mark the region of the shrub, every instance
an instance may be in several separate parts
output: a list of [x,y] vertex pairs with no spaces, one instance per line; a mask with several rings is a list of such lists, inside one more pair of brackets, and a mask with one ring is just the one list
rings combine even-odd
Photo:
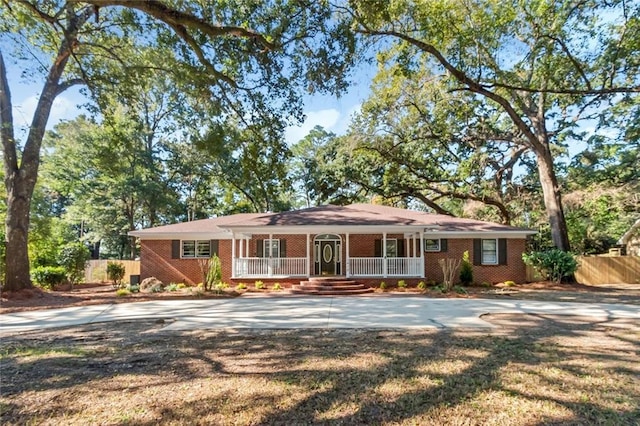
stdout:
[[131,294],[130,290],[123,288],[121,288],[116,291],[116,296],[118,297],[122,297],[127,296]]
[[469,252],[465,251],[463,254],[459,275],[460,282],[464,285],[470,285],[473,281],[473,268],[471,263],[469,259]]
[[517,284],[513,281],[509,280],[502,283],[507,287],[512,287],[516,285]]
[[165,291],[174,292],[178,290],[178,285],[175,283],[171,283],[165,287]]
[[489,288],[493,286],[493,284],[488,282],[483,282],[479,285],[483,286],[481,287],[485,287]]
[[578,265],[574,256],[570,253],[557,249],[527,253],[523,253],[522,258],[525,263],[535,268],[540,274],[553,281],[559,283],[563,277],[572,275],[576,272]]
[[427,286],[424,281],[420,281],[417,285],[417,288],[420,290],[426,290]]
[[112,281],[113,288],[118,288],[122,286],[122,280],[125,274],[125,267],[122,263],[116,262],[108,262],[106,270],[108,279]]
[[177,289],[183,289],[187,287],[188,286],[184,283],[178,283],[177,285]]
[[147,290],[152,293],[156,293],[163,292],[164,290],[162,285],[160,284],[155,284],[148,288]]
[[264,283],[261,281],[255,281],[254,285],[257,290],[260,290],[264,288]]
[[278,291],[282,290],[282,287],[280,283],[276,282],[275,284],[274,282],[273,289],[274,291]]
[[382,281],[379,286],[379,287],[381,290],[385,290],[387,287],[387,286],[386,282]]
[[130,285],[126,288],[132,293],[138,293],[140,290],[140,286],[136,284],[132,284],[134,285]]
[[32,269],[31,273],[33,281],[39,286],[43,288],[50,289],[56,285],[60,284],[64,282],[66,278],[66,272],[63,267],[55,266],[41,266]]
[[406,280],[399,280],[397,284],[398,288],[406,288],[407,286],[406,282],[404,281]]
[[453,289],[456,293],[461,294],[468,294],[468,292],[464,287],[460,285],[457,285],[453,287]]
[[84,276],[84,271],[87,263],[90,257],[90,253],[87,247],[83,244],[78,242],[79,243],[72,243],[65,246],[60,253],[59,264],[65,269],[68,279],[72,286],[80,282],[80,281]]
[[245,290],[247,287],[248,286],[244,283],[239,283],[238,285],[237,283],[236,290]]

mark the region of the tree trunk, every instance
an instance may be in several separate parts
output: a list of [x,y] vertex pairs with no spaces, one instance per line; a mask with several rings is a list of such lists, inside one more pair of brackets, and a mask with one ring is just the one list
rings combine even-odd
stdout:
[[6,277],[3,291],[14,291],[31,287],[27,241],[28,237],[30,204],[33,186],[29,184],[19,172],[15,172],[5,178],[7,189],[7,203],[6,232]]
[[539,174],[539,178],[543,192],[544,202],[550,226],[552,240],[555,246],[564,251],[570,251],[570,246],[567,228],[561,200],[561,192],[557,181],[552,158],[549,152],[537,152],[537,165]]

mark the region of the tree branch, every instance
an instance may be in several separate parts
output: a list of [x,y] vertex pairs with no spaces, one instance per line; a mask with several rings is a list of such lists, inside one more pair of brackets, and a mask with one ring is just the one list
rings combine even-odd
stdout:
[[138,10],[159,20],[174,28],[181,26],[197,29],[203,33],[212,37],[227,36],[233,36],[243,38],[253,39],[260,44],[267,50],[275,50],[277,45],[269,41],[261,34],[253,30],[235,26],[223,26],[213,25],[205,20],[192,14],[177,10],[157,0],[68,0],[72,3],[87,3],[98,7],[117,6],[121,6]]

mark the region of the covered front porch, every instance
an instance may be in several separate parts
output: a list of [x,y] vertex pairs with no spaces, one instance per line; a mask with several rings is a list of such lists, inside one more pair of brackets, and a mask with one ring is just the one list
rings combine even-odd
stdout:
[[424,250],[424,235],[422,230],[418,231],[398,233],[396,229],[388,232],[359,234],[349,232],[337,233],[276,234],[232,233],[232,279],[288,278],[324,276],[338,276],[368,278],[425,278]]

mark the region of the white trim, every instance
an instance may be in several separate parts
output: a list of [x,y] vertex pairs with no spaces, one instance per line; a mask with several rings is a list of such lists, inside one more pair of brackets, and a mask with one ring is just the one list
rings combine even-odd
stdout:
[[[431,231],[427,233],[423,233],[423,227],[411,226],[311,226],[287,227],[272,227],[251,228],[229,227],[227,231],[214,232],[147,232],[151,230],[131,231],[127,234],[145,240],[172,240],[209,239],[228,240],[232,239],[232,233],[267,234],[277,230],[277,234],[290,235],[302,235],[306,233],[315,234],[344,234],[348,233],[353,235],[364,234],[380,234],[385,231],[391,234],[398,233],[412,232],[416,233],[421,232],[432,239],[450,238],[454,239],[485,238],[489,239],[494,238],[521,239],[538,233],[532,230],[494,231]],[[327,229],[332,230],[327,233]]]

